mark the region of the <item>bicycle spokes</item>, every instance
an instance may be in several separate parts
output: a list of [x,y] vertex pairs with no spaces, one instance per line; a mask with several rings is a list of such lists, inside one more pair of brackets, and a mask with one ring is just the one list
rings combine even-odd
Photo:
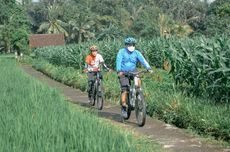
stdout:
[[142,92],[139,92],[137,95],[136,101],[136,105],[135,110],[137,122],[139,126],[144,126],[146,118],[146,104],[144,100],[144,97]]

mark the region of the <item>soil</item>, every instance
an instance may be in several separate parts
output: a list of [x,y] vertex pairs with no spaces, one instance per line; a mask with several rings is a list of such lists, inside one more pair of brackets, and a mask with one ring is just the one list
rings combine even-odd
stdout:
[[[115,105],[105,102],[103,109],[100,111],[94,110],[98,112],[98,116],[111,120],[112,122],[129,129],[131,129],[138,134],[144,135],[148,137],[152,141],[156,142],[162,145],[163,148],[170,151],[181,152],[230,152],[230,149],[222,147],[221,145],[217,145],[211,144],[205,142],[199,138],[192,135],[188,133],[184,130],[163,122],[151,117],[147,116],[146,122],[145,126],[141,127],[137,126],[135,117],[133,112],[130,118],[128,121],[122,122],[120,111],[120,106]],[[22,68],[26,73],[39,80],[51,87],[59,89],[68,100],[75,104],[78,104],[85,107],[90,107],[88,103],[88,99],[86,93],[74,88],[67,86],[52,79],[42,73],[37,71],[30,66],[26,65],[23,65]]]

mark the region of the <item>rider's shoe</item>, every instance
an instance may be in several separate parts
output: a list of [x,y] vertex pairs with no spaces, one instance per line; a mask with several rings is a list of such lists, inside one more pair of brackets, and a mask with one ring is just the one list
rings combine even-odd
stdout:
[[91,104],[92,103],[92,99],[90,95],[88,95],[88,103]]
[[88,103],[91,104],[91,100],[89,99],[88,98]]
[[122,106],[121,111],[123,118],[127,118],[128,116],[127,111],[127,107],[126,106]]

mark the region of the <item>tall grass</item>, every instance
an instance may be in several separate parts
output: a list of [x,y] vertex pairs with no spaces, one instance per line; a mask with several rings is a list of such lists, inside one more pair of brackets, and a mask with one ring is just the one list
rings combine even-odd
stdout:
[[[127,151],[151,151],[147,147],[140,145],[146,143],[134,140],[131,135],[132,134],[122,132],[117,128],[96,118],[94,115],[89,113],[84,110],[78,108],[73,110],[68,103],[64,101],[65,99],[55,90],[47,87],[27,76],[23,72],[16,68],[15,63],[6,59],[0,58],[0,64],[1,68],[0,77],[0,113],[1,111],[0,120],[0,151],[9,152],[16,151],[18,152],[23,151],[39,151],[48,152],[52,151],[56,152],[61,151],[82,151],[89,152],[93,151],[97,152],[106,151],[122,152]],[[155,151],[161,151],[159,147],[155,147]]]
[[[175,88],[173,84],[172,76],[168,75],[166,71],[159,70],[155,69],[155,75],[153,76],[147,74],[143,76],[143,82],[142,84],[147,105],[147,111],[150,116],[155,116],[165,121],[165,122],[174,124],[179,127],[184,128],[190,128],[199,134],[212,136],[217,139],[221,139],[230,142],[230,131],[229,127],[230,123],[230,114],[229,112],[230,108],[230,104],[216,104],[212,102],[212,100],[205,99],[193,97],[187,97]],[[57,80],[80,89],[84,91],[87,83],[86,75],[73,68],[60,66],[54,66],[43,60],[42,63],[40,60],[34,62],[34,67],[39,70],[49,74],[49,75]],[[103,82],[105,90],[105,94],[106,98],[111,100],[119,105],[119,99],[120,93],[119,84],[116,73],[105,73],[104,76]]]

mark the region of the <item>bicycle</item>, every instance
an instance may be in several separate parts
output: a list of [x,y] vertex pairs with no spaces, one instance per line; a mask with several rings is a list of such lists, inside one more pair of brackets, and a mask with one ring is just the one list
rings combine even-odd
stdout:
[[138,126],[142,127],[143,126],[145,125],[146,117],[146,101],[145,103],[143,92],[141,87],[139,83],[141,82],[140,75],[142,73],[148,72],[146,71],[141,71],[139,72],[128,72],[123,75],[127,76],[129,79],[129,84],[130,84],[127,97],[126,100],[127,100],[126,102],[128,107],[127,108],[127,117],[125,118],[122,116],[123,119],[127,120],[130,118],[131,112],[131,111],[135,110],[135,114]]
[[98,110],[102,110],[104,101],[104,97],[103,90],[102,81],[100,77],[100,73],[97,71],[98,72],[94,72],[96,73],[96,77],[93,85],[92,93],[90,101],[90,105],[93,106],[94,106],[96,101],[97,101],[97,108]]

